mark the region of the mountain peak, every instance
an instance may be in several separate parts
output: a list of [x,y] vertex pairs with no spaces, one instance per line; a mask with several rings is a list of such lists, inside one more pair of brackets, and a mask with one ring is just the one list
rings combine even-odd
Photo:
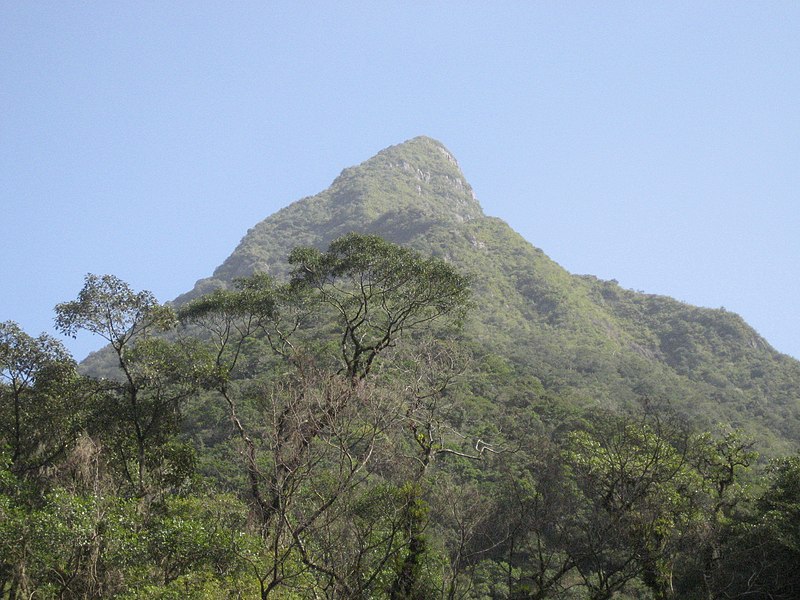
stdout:
[[452,153],[440,142],[425,136],[419,136],[400,144],[388,147],[366,161],[356,166],[344,169],[333,183],[330,189],[338,199],[361,204],[368,214],[403,209],[420,210],[440,219],[459,222],[483,216],[479,203]]
[[449,150],[439,141],[427,136],[418,136],[396,145],[387,148],[379,152],[378,155],[402,155],[410,153],[419,155],[423,155],[427,153],[438,156],[441,155],[458,169],[458,162]]
[[374,233],[396,243],[407,243],[434,226],[451,226],[483,217],[483,211],[452,153],[440,142],[425,136],[420,136],[385,149],[358,165],[344,169],[327,190],[295,202],[260,222],[247,233],[231,256],[216,269],[212,277],[198,282],[194,290],[176,299],[180,303],[239,277],[248,276],[257,270],[279,274],[286,270],[286,257],[294,246],[303,245],[324,248],[332,239],[351,232]]

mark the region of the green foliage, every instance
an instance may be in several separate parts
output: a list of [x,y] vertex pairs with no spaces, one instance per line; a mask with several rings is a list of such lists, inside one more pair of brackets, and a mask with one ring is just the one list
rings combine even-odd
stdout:
[[622,289],[615,282],[572,276],[497,219],[485,217],[453,158],[437,141],[419,137],[342,172],[329,190],[288,207],[256,226],[214,275],[176,303],[179,313],[112,276],[88,275],[78,299],[57,306],[56,327],[69,336],[85,330],[105,338],[110,346],[82,366],[96,378],[81,377],[65,349],[49,336],[30,337],[11,322],[0,324],[0,598],[272,598],[577,599],[797,597],[799,459],[792,453],[764,468],[753,448],[771,457],[796,449],[800,434],[800,365],[776,353],[736,315]]
[[[645,416],[634,418],[564,403],[536,377],[519,378],[519,365],[505,355],[423,339],[424,326],[442,317],[461,318],[467,301],[466,281],[449,267],[368,236],[347,236],[325,254],[309,249],[297,250],[295,279],[284,286],[262,275],[192,302],[180,314],[185,322],[204,327],[204,342],[156,337],[148,325],[120,335],[115,350],[124,379],[91,386],[76,376],[71,359],[48,338],[31,339],[12,324],[3,324],[4,399],[35,400],[53,408],[87,388],[97,399],[76,423],[91,426],[75,441],[61,445],[35,479],[16,467],[20,459],[6,429],[0,481],[0,593],[9,598],[127,598],[304,597],[310,594],[355,598],[668,598],[676,589],[687,596],[753,591],[789,598],[796,588],[754,565],[787,565],[796,559],[797,457],[773,463],[770,482],[754,502],[747,493],[747,470],[756,459],[750,443],[737,432],[696,433],[663,419],[664,407],[644,402]],[[184,402],[213,402],[200,385],[221,393],[240,443],[214,432],[226,411],[182,438]],[[326,371],[327,336],[358,344],[377,366],[371,371],[341,349],[345,369]],[[62,410],[48,414],[20,411],[33,438],[71,420]],[[220,450],[238,447],[244,459],[244,477],[198,477],[197,464],[221,466],[204,472],[220,475],[232,458]],[[144,319],[158,311],[146,296],[133,295],[145,304]],[[455,425],[470,429],[473,441],[465,444]],[[404,348],[380,354],[402,339]]]
[[135,292],[124,282],[111,275],[97,276],[89,273],[77,300],[59,304],[56,308],[56,328],[66,335],[75,336],[78,331],[83,330],[99,335],[108,341],[115,349],[120,350],[133,338],[155,331],[166,331],[175,325],[175,315],[169,307],[159,305],[152,293],[147,291]]
[[672,567],[682,539],[700,519],[695,507],[700,492],[701,478],[689,466],[684,456],[666,439],[647,422],[639,423],[626,418],[611,418],[601,419],[590,431],[573,432],[569,436],[565,459],[572,471],[586,511],[573,547],[567,550],[574,558],[576,567],[590,590],[597,594],[612,593],[634,578],[639,576],[660,597],[666,597],[673,578]]
[[752,435],[761,452],[771,456],[792,451],[800,439],[800,408],[796,391],[800,386],[800,364],[777,353],[739,317],[726,311],[696,308],[671,299],[622,289],[616,282],[571,275],[499,220],[484,216],[456,162],[440,143],[419,137],[386,150],[361,165],[344,170],[328,190],[296,202],[256,225],[224,264],[179,303],[220,286],[229,288],[234,280],[262,270],[285,282],[291,268],[286,258],[295,246],[323,249],[334,239],[352,232],[376,234],[430,256],[438,256],[470,278],[475,307],[464,324],[463,344],[474,344],[481,355],[492,353],[512,362],[515,376],[496,388],[494,397],[483,396],[483,390],[473,398],[480,418],[486,404],[524,395],[518,381],[536,376],[548,394],[575,408],[593,405],[631,411],[643,396],[668,404],[706,429],[721,423]]
[[356,378],[365,378],[379,354],[395,344],[402,333],[444,316],[463,317],[469,298],[468,280],[445,262],[434,258],[424,258],[419,253],[387,242],[376,236],[350,234],[333,241],[325,254],[311,248],[296,248],[289,257],[289,264],[293,266],[291,287],[300,291],[310,290],[317,302],[333,311],[341,337],[340,350],[348,376]]
[[77,374],[75,362],[60,342],[44,334],[36,338],[29,336],[14,322],[0,323],[0,448],[8,448],[12,471],[33,477],[42,469],[47,467],[66,451],[80,428],[89,391],[85,383]]
[[732,522],[729,527],[730,535],[722,549],[725,559],[714,582],[727,593],[785,600],[796,597],[800,591],[800,579],[796,567],[800,559],[800,456],[794,455],[772,461],[769,470],[770,480],[768,486],[756,501],[754,510],[750,515],[742,516]]
[[59,304],[56,308],[56,327],[66,335],[73,335],[81,329],[104,337],[113,349],[119,369],[117,381],[102,382],[103,393],[96,410],[106,432],[112,432],[108,439],[115,465],[127,481],[129,492],[142,498],[157,496],[168,479],[161,477],[159,471],[174,470],[166,465],[170,452],[166,451],[177,431],[182,403],[208,375],[208,368],[195,343],[175,343],[153,336],[170,331],[177,323],[176,315],[170,307],[160,305],[149,291],[135,292],[125,283],[113,276],[107,275],[100,277],[89,274],[76,301]]

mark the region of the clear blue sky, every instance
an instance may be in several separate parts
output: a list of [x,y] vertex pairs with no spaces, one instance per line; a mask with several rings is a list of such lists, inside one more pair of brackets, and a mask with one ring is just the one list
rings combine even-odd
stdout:
[[[471,2],[44,2],[0,0],[0,201],[2,205],[2,272],[0,320],[16,320],[32,335],[51,328],[54,304],[75,298],[86,273],[112,273],[166,301],[187,290],[224,260],[250,226],[291,202],[324,189],[343,168],[361,162],[383,148],[422,134],[441,140],[458,159],[487,214],[500,217],[570,271],[617,279],[622,286],[738,312],[779,350],[800,358],[800,207],[800,2]],[[69,346],[79,359],[100,342],[80,339]]]

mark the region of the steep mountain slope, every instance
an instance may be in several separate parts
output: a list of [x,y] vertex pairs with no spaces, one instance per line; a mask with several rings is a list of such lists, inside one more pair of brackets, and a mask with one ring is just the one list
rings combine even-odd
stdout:
[[230,257],[216,270],[210,279],[200,281],[192,292],[177,299],[178,303],[234,278],[261,271],[277,274],[284,272],[289,251],[297,245],[325,246],[333,239],[351,231],[359,231],[377,233],[397,243],[411,243],[434,227],[460,224],[484,216],[481,209],[453,156],[439,142],[422,137],[387,149],[360,165],[345,169],[327,190],[315,196],[299,200],[262,221],[250,230]]
[[345,169],[328,190],[296,202],[264,220],[248,232],[231,256],[207,279],[199,281],[193,290],[175,300],[178,304],[257,271],[285,275],[287,254],[298,244],[324,248],[332,239],[352,231],[378,234],[391,241],[446,258],[474,278],[475,307],[465,333],[482,361],[480,370],[492,385],[473,387],[473,393],[486,403],[534,404],[546,394],[566,404],[629,407],[643,399],[671,405],[707,427],[720,422],[741,427],[759,439],[762,447],[782,452],[797,447],[800,437],[800,362],[778,353],[737,315],[725,311],[693,307],[665,297],[637,293],[592,277],[571,275],[500,220],[485,215],[453,156],[436,140],[420,137],[387,149],[358,166]]

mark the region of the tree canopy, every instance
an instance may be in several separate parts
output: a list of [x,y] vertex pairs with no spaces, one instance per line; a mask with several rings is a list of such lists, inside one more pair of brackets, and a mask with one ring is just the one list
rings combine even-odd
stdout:
[[750,438],[727,426],[705,430],[646,397],[625,413],[559,393],[560,388],[518,373],[520,363],[465,335],[475,282],[448,263],[369,235],[347,234],[323,250],[300,246],[289,255],[291,270],[285,280],[258,273],[201,296],[175,310],[112,276],[88,275],[76,300],[56,306],[56,326],[67,336],[85,330],[106,339],[113,364],[106,377],[84,376],[61,344],[50,336],[31,337],[13,322],[0,323],[0,599],[197,598],[449,600],[544,600],[796,598],[797,527],[800,511],[800,460],[795,454],[760,463]]

